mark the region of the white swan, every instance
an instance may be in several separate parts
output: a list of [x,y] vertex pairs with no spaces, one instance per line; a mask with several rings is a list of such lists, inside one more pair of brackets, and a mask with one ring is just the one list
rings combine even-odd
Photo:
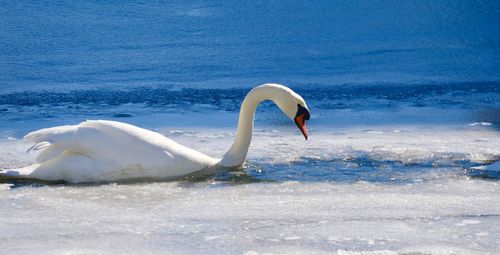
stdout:
[[277,84],[264,84],[253,89],[249,92],[242,103],[235,140],[228,152],[220,160],[210,157],[192,149],[179,144],[158,133],[121,122],[100,120],[89,120],[76,125],[61,126],[43,129],[30,133],[23,138],[35,144],[30,150],[42,150],[37,157],[37,163],[20,169],[4,170],[1,175],[19,178],[29,178],[52,181],[61,180],[72,183],[131,180],[138,179],[160,180],[173,179],[188,175],[198,171],[216,166],[227,167],[234,167],[242,165],[246,157],[251,142],[255,111],[259,103],[265,100],[273,100],[287,116],[294,120],[306,139],[308,135],[305,123],[309,118],[310,114],[306,104],[302,97],[287,87]]

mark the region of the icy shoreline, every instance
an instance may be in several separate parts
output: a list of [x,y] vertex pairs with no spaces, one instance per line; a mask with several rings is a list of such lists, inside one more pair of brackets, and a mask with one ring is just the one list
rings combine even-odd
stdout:
[[59,253],[118,253],[207,254],[259,254],[268,252],[274,254],[330,254],[334,252],[352,254],[462,254],[495,253],[499,243],[500,206],[496,203],[500,198],[500,187],[497,182],[467,180],[440,181],[402,185],[385,185],[362,182],[351,184],[292,182],[227,186],[219,183],[152,183],[125,185],[27,187],[11,190],[2,185],[0,192],[0,229],[3,252],[21,253],[40,252],[44,254]]
[[[472,168],[497,160],[500,154],[497,90],[492,84],[479,91],[472,88],[437,88],[433,91],[421,91],[417,85],[394,92],[390,87],[352,88],[343,95],[341,89],[323,90],[319,88],[304,93],[312,114],[309,123],[310,137],[306,142],[291,120],[287,119],[271,102],[262,105],[256,114],[255,131],[246,167],[238,172],[217,174],[200,180],[185,182],[84,185],[76,186],[15,183],[0,184],[0,239],[3,244],[3,252],[20,253],[79,253],[102,254],[116,253],[213,254],[494,254],[499,244],[499,173]],[[3,105],[0,120],[0,168],[25,166],[33,162],[35,155],[24,153],[31,146],[20,139],[27,133],[40,128],[78,123],[87,119],[105,119],[125,122],[156,131],[180,143],[215,157],[222,156],[234,139],[239,105],[246,89],[189,90],[165,96],[176,100],[165,102],[155,98],[156,90],[147,89],[137,94],[133,91],[102,102],[109,94],[92,91],[84,91],[69,98],[64,93],[40,92],[37,97],[49,96],[58,100],[44,104],[30,104],[37,101],[28,94],[13,94],[5,100],[15,104]],[[121,104],[140,94],[139,102]]]
[[[271,108],[264,107],[256,116],[256,127],[244,177],[216,176],[195,182],[115,184],[70,186],[18,185],[0,184],[0,239],[3,244],[2,251],[14,253],[79,253],[102,254],[114,253],[215,254],[494,254],[499,245],[500,214],[498,181],[467,174],[467,168],[493,160],[500,154],[500,137],[494,125],[485,121],[463,118],[471,112],[454,108],[418,110],[403,107],[396,110],[322,110],[314,112],[309,123],[311,135],[306,143],[290,121]],[[212,156],[222,155],[233,140],[237,113],[206,109],[187,114],[163,112],[111,118],[155,130],[182,144],[196,148]],[[67,115],[67,117],[12,120],[1,124],[0,155],[1,167],[20,166],[33,162],[34,155],[24,153],[29,146],[20,139],[27,131],[48,126],[76,123],[87,116]],[[133,106],[121,106],[114,109],[119,112],[133,110]]]

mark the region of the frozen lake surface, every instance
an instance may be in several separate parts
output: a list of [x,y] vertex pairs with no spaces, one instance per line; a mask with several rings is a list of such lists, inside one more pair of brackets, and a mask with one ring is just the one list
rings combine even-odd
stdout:
[[288,85],[304,97],[311,111],[309,140],[305,141],[293,123],[268,101],[257,109],[254,137],[246,165],[230,172],[224,171],[197,179],[170,182],[110,183],[78,185],[0,179],[0,253],[23,254],[436,254],[498,254],[500,245],[500,168],[483,166],[500,161],[500,7],[498,1],[459,2],[455,1],[320,1],[312,3],[237,3],[214,4],[207,1],[157,3],[89,2],[41,3],[37,1],[0,1],[0,170],[33,164],[36,154],[25,152],[31,145],[21,140],[27,132],[46,127],[78,123],[87,119],[106,119],[126,122],[156,131],[180,143],[215,157],[223,155],[233,141],[240,103],[250,88],[265,82],[276,82]]
[[[225,254],[443,254],[495,254],[499,245],[500,200],[499,171],[487,171],[471,169],[498,159],[500,152],[500,136],[492,114],[482,114],[481,107],[471,107],[482,98],[499,98],[496,92],[473,93],[475,101],[463,100],[471,94],[451,97],[460,104],[415,106],[411,102],[391,100],[391,107],[374,99],[378,108],[365,99],[360,109],[345,109],[327,105],[343,102],[311,98],[310,140],[305,141],[291,121],[285,118],[273,104],[264,104],[257,113],[256,130],[247,163],[243,168],[198,179],[164,183],[141,183],[86,185],[47,184],[7,180],[1,186],[0,197],[2,250],[6,252],[99,254],[106,253]],[[222,155],[232,142],[237,116],[236,108],[226,101],[227,110],[220,109],[219,103],[198,105],[192,104],[187,111],[176,112],[176,106],[137,104],[106,106],[84,104],[81,115],[74,114],[75,104],[52,106],[32,106],[10,105],[3,116],[0,161],[3,168],[26,165],[32,162],[35,155],[24,153],[30,145],[19,139],[29,130],[49,126],[78,122],[87,118],[120,120],[157,131],[179,142],[216,157]],[[433,101],[423,96],[421,102]],[[232,98],[220,92],[221,98]],[[48,115],[33,117],[42,112]]]
[[2,253],[79,254],[125,253],[200,254],[329,254],[336,252],[340,254],[476,254],[487,252],[494,254],[499,246],[500,211],[498,182],[479,180],[453,179],[397,185],[364,182],[348,183],[331,183],[289,182],[228,185],[218,181],[194,183],[184,182],[124,185],[24,187],[12,190],[6,185],[1,186],[0,213]]

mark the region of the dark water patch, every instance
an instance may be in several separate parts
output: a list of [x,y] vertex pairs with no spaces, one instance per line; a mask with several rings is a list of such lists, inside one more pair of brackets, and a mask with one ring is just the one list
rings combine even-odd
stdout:
[[418,183],[446,179],[455,179],[470,178],[494,181],[500,181],[500,171],[494,171],[476,170],[470,167],[479,165],[466,160],[450,162],[444,166],[433,161],[417,163],[407,163],[390,160],[376,160],[363,157],[351,159],[319,160],[310,160],[285,164],[262,164],[250,162],[243,167],[229,169],[225,168],[213,169],[209,174],[191,175],[182,178],[163,180],[151,180],[141,179],[120,181],[72,184],[61,181],[48,181],[33,179],[22,179],[11,177],[0,177],[0,183],[9,184],[11,188],[52,186],[59,185],[81,186],[82,187],[113,184],[126,185],[141,183],[146,183],[170,181],[178,181],[180,186],[187,187],[195,186],[201,183],[211,184],[215,187],[265,182],[282,182],[286,181],[348,183],[365,182],[396,185]]
[[262,181],[294,181],[317,182],[346,182],[348,183],[361,181],[379,183],[400,184],[420,182],[442,179],[470,177],[494,180],[500,180],[500,175],[497,173],[483,173],[480,175],[473,171],[467,170],[478,164],[465,160],[451,161],[445,164],[441,160],[422,162],[415,162],[409,163],[391,160],[378,160],[364,157],[349,159],[321,160],[309,160],[286,164],[249,164],[245,170],[247,174]]
[[40,187],[49,186],[62,185],[66,185],[69,184],[63,181],[52,181],[36,179],[28,178],[18,178],[14,176],[9,176],[1,175],[0,173],[0,184],[8,184],[11,189],[13,189],[25,187],[35,187],[33,188]]
[[127,118],[132,117],[135,115],[128,113],[115,113],[117,114],[113,114],[112,117],[115,118]]
[[423,49],[380,49],[378,50],[373,50],[364,52],[356,53],[358,54],[353,54],[353,56],[363,56],[378,55],[395,53],[399,53],[416,52]]
[[390,160],[377,160],[366,157],[329,160],[309,160],[284,164],[261,164],[250,161],[244,168],[230,169],[220,169],[211,175],[185,179],[183,185],[188,186],[198,183],[211,183],[217,187],[221,186],[265,182],[279,182],[288,181],[311,182],[352,183],[361,181],[365,182],[396,185],[426,182],[435,180],[473,178],[494,181],[500,180],[500,172],[489,172],[474,170],[470,168],[479,164],[466,160],[455,160],[443,165],[442,160],[432,160],[424,162],[412,163]]
[[476,179],[495,180],[500,180],[500,171],[493,171],[481,170],[471,169],[467,171],[467,175],[471,177]]
[[201,183],[210,183],[216,186],[216,187],[232,185],[237,185],[254,183],[265,182],[276,182],[272,180],[268,180],[257,177],[250,174],[246,171],[246,167],[238,167],[234,168],[220,168],[216,169],[210,174],[203,174],[194,176],[190,175],[179,179],[180,183],[179,184],[184,187],[189,187],[194,186]]
[[[413,102],[417,106],[424,106],[436,104],[443,105],[470,105],[476,103],[495,105],[500,101],[500,83],[494,82],[477,82],[471,83],[421,84],[417,85],[399,84],[385,84],[371,85],[349,84],[333,86],[327,85],[316,85],[306,84],[290,86],[318,108],[334,109],[357,108],[364,105],[358,102],[366,99],[375,100],[386,100],[389,105],[394,102],[403,101]],[[174,105],[178,107],[184,107],[196,104],[209,104],[219,109],[233,111],[238,110],[241,102],[250,89],[242,88],[220,89],[200,89],[186,88],[179,90],[172,90],[168,87],[139,87],[126,90],[99,89],[93,90],[76,90],[67,92],[55,91],[32,91],[18,92],[0,95],[0,105],[21,106],[39,106],[39,107],[70,104],[75,105],[109,105],[114,106],[133,103],[139,103],[151,106]],[[484,94],[480,97],[481,102],[470,102],[469,96],[479,95]],[[442,96],[442,98],[432,98]]]
[[156,106],[173,105],[182,106],[196,104],[208,104],[218,106],[228,110],[234,110],[234,107],[240,103],[246,94],[247,90],[239,89],[222,90],[216,89],[185,89],[174,91],[167,88],[156,88],[152,89],[143,87],[126,90],[92,90],[64,92],[53,92],[49,91],[35,92],[22,92],[0,95],[0,105],[23,106],[39,106],[39,107],[70,104],[77,105],[113,106],[127,104],[145,104],[149,106]]

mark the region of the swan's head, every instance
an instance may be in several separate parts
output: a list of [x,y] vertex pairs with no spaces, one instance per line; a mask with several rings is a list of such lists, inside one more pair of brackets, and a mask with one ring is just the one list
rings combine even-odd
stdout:
[[265,90],[268,98],[275,102],[278,106],[289,118],[293,120],[304,136],[307,141],[308,136],[308,132],[306,122],[310,117],[310,113],[306,103],[302,97],[289,88],[285,86],[277,84],[265,84],[256,88],[261,88]]

